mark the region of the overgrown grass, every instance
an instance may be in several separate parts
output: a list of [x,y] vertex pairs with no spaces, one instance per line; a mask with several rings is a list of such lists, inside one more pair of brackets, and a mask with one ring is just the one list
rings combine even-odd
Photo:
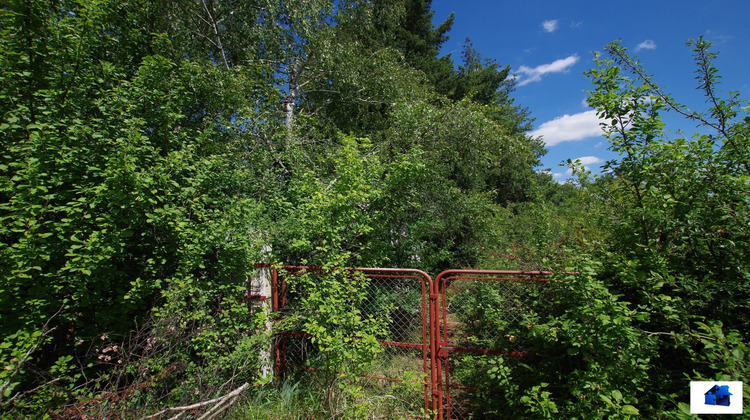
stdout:
[[[417,418],[422,414],[420,410],[415,411],[404,396],[397,391],[404,386],[392,387],[395,392],[389,393],[373,392],[379,387],[367,378],[340,379],[346,383],[327,388],[321,375],[306,375],[302,381],[286,380],[275,387],[271,384],[248,391],[245,397],[227,415],[227,420],[275,420],[279,419],[292,420],[340,418],[355,419],[410,419]],[[330,399],[335,399],[339,404],[336,408],[330,405]]]
[[227,420],[270,420],[285,419],[290,420],[327,418],[320,394],[309,389],[302,387],[299,382],[283,381],[275,388],[271,384],[255,389],[247,394],[243,401],[236,405],[234,409],[226,416]]

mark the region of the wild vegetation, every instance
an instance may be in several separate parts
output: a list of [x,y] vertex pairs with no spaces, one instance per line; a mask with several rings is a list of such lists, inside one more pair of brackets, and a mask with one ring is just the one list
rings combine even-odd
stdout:
[[[261,260],[313,265],[411,267],[435,273],[451,266],[576,272],[552,283],[555,290],[530,332],[538,353],[546,355],[532,376],[487,366],[486,376],[498,386],[539,378],[520,391],[509,388],[507,412],[516,417],[595,418],[623,417],[688,418],[687,380],[740,380],[747,378],[750,276],[750,118],[747,104],[735,93],[720,95],[714,50],[702,39],[692,41],[698,87],[706,94],[706,112],[693,111],[662,90],[636,59],[617,43],[608,46],[587,74],[593,84],[588,103],[597,109],[612,149],[620,155],[600,177],[571,162],[578,180],[561,186],[538,168],[544,149],[541,139],[529,137],[530,112],[514,102],[509,68],[481,56],[468,39],[459,60],[438,54],[453,20],[434,25],[429,0],[326,1],[120,0],[9,0],[0,9],[0,410],[4,417],[137,418],[243,391],[233,418],[324,417],[366,417],[373,405],[357,395],[356,368],[380,354],[376,338],[383,325],[333,309],[344,296],[357,296],[355,279],[329,278],[300,305],[318,310],[306,326],[344,371],[322,391],[303,383],[266,384],[258,372],[259,354],[271,338],[260,331],[267,320],[241,300],[252,265]],[[666,136],[662,113],[673,112],[700,127],[695,136]],[[341,325],[362,335],[355,347],[332,341]],[[492,295],[474,297],[492,305]]]

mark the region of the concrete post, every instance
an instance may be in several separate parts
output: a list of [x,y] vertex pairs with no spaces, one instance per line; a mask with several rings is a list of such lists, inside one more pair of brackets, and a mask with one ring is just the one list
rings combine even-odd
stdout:
[[[256,314],[260,311],[265,314],[265,318],[264,325],[255,333],[267,335],[269,339],[266,347],[261,349],[259,355],[259,369],[262,379],[267,379],[273,376],[273,341],[271,340],[272,330],[272,314],[273,291],[271,279],[271,275],[269,267],[264,266],[256,268],[250,277],[248,292],[248,296],[252,313]],[[264,244],[262,251],[264,258],[270,254],[271,250],[270,246]]]

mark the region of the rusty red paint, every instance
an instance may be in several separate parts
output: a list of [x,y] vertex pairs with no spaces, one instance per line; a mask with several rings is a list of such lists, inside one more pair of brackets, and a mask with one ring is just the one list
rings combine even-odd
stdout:
[[[452,406],[450,389],[481,390],[477,388],[465,386],[451,382],[450,367],[450,358],[452,353],[491,354],[503,354],[509,356],[525,357],[534,356],[532,353],[500,351],[488,349],[460,347],[451,346],[448,327],[448,291],[453,280],[497,281],[546,283],[552,272],[546,271],[487,270],[476,270],[465,269],[461,270],[448,270],[441,272],[434,280],[434,293],[438,295],[440,300],[435,310],[435,327],[439,361],[435,363],[436,375],[435,388],[437,419],[442,420],[445,416],[452,418],[451,410]],[[491,392],[496,390],[486,389]]]
[[[530,282],[544,284],[553,273],[548,271],[483,270],[447,270],[440,273],[434,280],[424,271],[412,269],[388,268],[343,268],[353,273],[359,272],[376,281],[395,280],[417,281],[420,283],[421,343],[416,343],[388,340],[379,340],[380,345],[398,348],[422,349],[422,364],[424,376],[424,406],[426,410],[436,413],[436,419],[451,418],[452,397],[449,389],[454,389],[498,392],[500,390],[471,387],[451,382],[450,367],[451,354],[466,353],[478,355],[489,355],[500,354],[513,357],[534,357],[538,355],[529,352],[497,350],[482,348],[473,348],[451,345],[448,325],[448,293],[454,280],[517,282]],[[278,266],[263,264],[272,268],[273,295],[272,299],[274,312],[280,317],[287,308],[286,277],[292,275],[310,274],[319,275],[338,269],[312,266]],[[282,374],[284,368],[296,368],[308,370],[318,370],[310,367],[297,366],[287,363],[284,336],[310,336],[299,332],[277,332],[275,353],[277,373]],[[374,375],[363,377],[401,383],[403,379]]]

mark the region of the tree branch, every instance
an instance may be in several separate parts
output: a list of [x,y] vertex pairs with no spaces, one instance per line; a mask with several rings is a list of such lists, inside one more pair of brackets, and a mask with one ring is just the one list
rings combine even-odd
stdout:
[[141,420],[155,419],[167,413],[174,412],[180,412],[177,417],[181,416],[182,412],[198,409],[216,403],[216,405],[210,409],[197,420],[207,420],[213,418],[234,403],[241,393],[249,387],[249,383],[244,383],[242,386],[227,394],[220,397],[186,406],[167,408],[156,413],[142,418]]
[[210,20],[210,24],[213,30],[213,32],[216,38],[216,47],[220,50],[223,62],[227,70],[230,68],[227,60],[225,52],[223,48],[219,34],[217,22],[211,13],[205,0],[202,0],[202,4],[207,15]]

